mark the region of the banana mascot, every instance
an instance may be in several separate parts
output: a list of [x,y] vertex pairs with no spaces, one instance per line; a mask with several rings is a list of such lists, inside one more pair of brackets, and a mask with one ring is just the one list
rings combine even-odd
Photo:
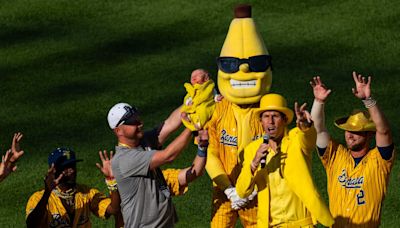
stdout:
[[252,141],[262,136],[263,132],[259,119],[252,113],[258,108],[261,97],[269,91],[272,82],[271,59],[258,32],[255,24],[251,16],[251,5],[239,5],[235,10],[235,17],[231,23],[230,27],[218,59],[218,86],[224,98],[221,102],[216,103],[215,111],[206,126],[209,132],[210,144],[208,148],[208,155],[206,169],[213,182],[213,205],[211,223],[211,227],[234,227],[238,216],[245,227],[255,227],[257,220],[257,200],[253,197],[245,199],[238,198],[235,187],[241,168],[238,160],[242,155],[244,147]]

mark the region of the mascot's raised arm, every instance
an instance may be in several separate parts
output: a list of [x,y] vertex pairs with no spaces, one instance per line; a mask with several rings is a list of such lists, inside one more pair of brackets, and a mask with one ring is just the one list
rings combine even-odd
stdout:
[[208,130],[210,141],[206,169],[214,184],[213,191],[213,203],[211,227],[234,227],[238,216],[245,227],[255,226],[257,221],[257,205],[255,193],[244,199],[237,196],[235,185],[241,168],[238,161],[245,146],[252,141],[262,136],[263,132],[259,119],[253,112],[259,107],[260,98],[269,91],[272,81],[271,57],[266,50],[264,43],[251,16],[251,5],[240,5],[235,8],[235,17],[231,23],[228,33],[217,61],[218,67],[218,86],[221,93],[224,97],[222,101],[217,103],[211,119],[206,126]]

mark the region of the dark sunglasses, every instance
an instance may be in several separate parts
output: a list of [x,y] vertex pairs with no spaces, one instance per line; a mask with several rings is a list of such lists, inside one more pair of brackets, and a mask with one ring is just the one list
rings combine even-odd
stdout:
[[262,72],[266,71],[270,66],[272,71],[271,55],[259,55],[257,56],[252,56],[247,59],[242,59],[234,57],[219,57],[217,58],[217,62],[218,68],[222,71],[226,73],[234,73],[238,71],[241,64],[247,63],[251,72]]
[[116,126],[119,126],[123,124],[128,125],[140,125],[141,123],[140,119],[139,118],[139,113],[137,108],[133,106],[132,108],[128,106],[126,106],[123,108],[127,111],[126,112],[121,118],[118,122]]

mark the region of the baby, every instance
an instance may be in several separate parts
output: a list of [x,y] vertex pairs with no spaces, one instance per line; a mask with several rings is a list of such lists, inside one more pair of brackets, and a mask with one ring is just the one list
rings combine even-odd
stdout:
[[181,112],[182,121],[184,125],[193,131],[199,130],[203,128],[205,123],[210,119],[215,107],[215,102],[222,101],[222,96],[217,93],[215,89],[215,85],[209,74],[206,70],[202,69],[197,69],[192,72],[191,77],[190,83],[184,83],[187,93],[184,99],[184,103],[182,107]]

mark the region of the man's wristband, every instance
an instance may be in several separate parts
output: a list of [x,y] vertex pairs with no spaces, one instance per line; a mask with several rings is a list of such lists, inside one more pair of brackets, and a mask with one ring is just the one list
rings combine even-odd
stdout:
[[113,179],[107,179],[106,177],[105,182],[106,184],[108,189],[109,189],[110,192],[113,192],[118,190],[117,185],[116,179],[115,178]]
[[363,101],[365,107],[368,109],[368,108],[372,108],[372,107],[376,106],[377,102],[376,100],[371,97],[369,97],[362,100],[362,103]]
[[202,147],[198,146],[197,153],[198,156],[201,157],[207,157],[207,147]]

